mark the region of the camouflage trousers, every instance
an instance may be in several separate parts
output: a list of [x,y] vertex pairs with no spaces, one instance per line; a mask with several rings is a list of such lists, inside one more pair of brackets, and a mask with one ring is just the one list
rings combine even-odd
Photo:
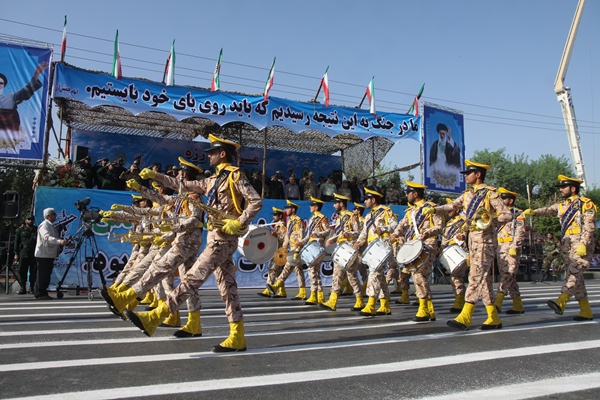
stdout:
[[480,298],[486,306],[494,303],[495,299],[491,273],[495,255],[495,245],[493,241],[493,237],[486,238],[478,237],[473,238],[473,233],[471,233],[469,239],[469,256],[470,260],[469,281],[465,295],[465,301],[476,305]]
[[301,265],[296,266],[289,263],[286,263],[281,272],[277,277],[275,281],[280,281],[285,282],[291,274],[293,272],[295,272],[297,276],[298,286],[300,288],[305,288],[306,284],[304,273]]
[[338,295],[342,294],[342,285],[343,281],[347,278],[349,283],[353,290],[354,296],[362,296],[362,290],[360,282],[358,279],[358,268],[359,262],[358,258],[354,262],[346,266],[346,269],[343,269],[338,263],[333,262],[333,266],[334,268],[332,278],[332,284],[331,293],[334,293]]
[[431,292],[429,282],[429,276],[431,273],[434,260],[435,262],[435,257],[432,255],[436,253],[434,251],[423,264],[415,270],[411,271],[412,276],[415,287],[416,296],[420,299],[431,299]]
[[564,261],[565,275],[561,292],[568,294],[578,300],[582,300],[588,297],[583,275],[589,266],[593,254],[594,246],[587,246],[587,256],[581,257],[575,253],[580,242],[578,235],[566,235],[562,238],[560,247],[562,256]]
[[367,283],[366,294],[370,297],[385,298],[389,298],[390,295],[388,286],[386,282],[385,276],[382,268],[377,272],[369,271]]
[[126,286],[131,287],[138,282],[150,267],[154,261],[156,261],[163,257],[169,250],[171,246],[169,245],[165,245],[161,247],[153,246],[147,254],[143,257],[141,261],[137,262],[136,263],[131,271],[124,280],[123,282]]
[[[178,310],[180,304],[191,298],[198,297],[198,290],[214,272],[214,274],[221,297],[225,302],[225,312],[229,322],[238,322],[244,319],[239,298],[237,284],[235,277],[236,268],[233,261],[233,255],[237,248],[237,237],[221,235],[215,231],[209,231],[206,246],[189,271],[181,278],[181,282],[167,298],[166,302],[171,312]],[[195,308],[188,311],[197,311]]]
[[464,283],[464,278],[469,268],[462,268],[458,272],[456,268],[450,276],[452,286],[452,290],[454,295],[465,295],[466,287]]
[[500,277],[500,282],[498,288],[498,293],[501,293],[505,295],[509,294],[511,298],[519,297],[521,295],[517,281],[517,274],[519,263],[519,257],[520,251],[517,251],[517,256],[513,257],[508,254],[511,243],[499,243],[497,250],[497,260]]
[[117,285],[121,284],[131,272],[135,266],[135,264],[141,261],[149,252],[152,246],[145,246],[140,248],[137,250],[133,250],[128,261],[113,283]]
[[269,264],[267,275],[267,279],[266,283],[271,285],[276,283],[277,279],[277,278],[281,273],[283,269],[283,266],[279,266],[272,260]]
[[308,275],[310,282],[310,292],[322,292],[323,288],[320,273],[321,261],[314,262],[307,268]]

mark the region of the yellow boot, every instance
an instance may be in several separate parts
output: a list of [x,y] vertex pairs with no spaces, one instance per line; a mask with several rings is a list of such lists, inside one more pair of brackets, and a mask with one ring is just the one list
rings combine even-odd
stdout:
[[427,307],[429,315],[429,320],[433,322],[434,321],[436,321],[436,318],[433,304],[431,299],[428,299],[427,302]]
[[137,298],[137,295],[133,289],[130,288],[123,292],[115,293],[109,295],[108,291],[103,289],[100,291],[102,296],[108,304],[111,311],[112,312],[119,316],[125,309],[128,304],[132,301]]
[[502,322],[498,314],[496,306],[493,304],[489,305],[485,305],[488,315],[488,317],[480,327],[481,331],[482,330],[502,329]]
[[128,286],[123,283],[121,283],[121,284],[116,287],[115,286],[115,291],[118,292],[123,292],[129,288],[129,286]]
[[146,295],[142,301],[141,300],[140,304],[150,304],[154,301],[154,297],[155,297],[154,293],[150,291],[149,290],[146,294]]
[[361,311],[360,309],[359,315],[366,316],[372,316],[376,315],[375,305],[376,301],[376,297],[369,297],[366,305]]
[[513,306],[510,309],[506,311],[506,314],[523,314],[524,312],[524,308],[522,302],[522,300],[520,296],[515,296],[517,297],[512,298],[513,302]]
[[362,296],[361,294],[360,296],[356,296],[356,301],[355,305],[351,309],[351,311],[361,311],[365,306]]
[[173,313],[170,313],[168,317],[161,322],[160,326],[173,327],[180,327],[181,325],[180,311],[177,311]]
[[244,335],[244,325],[243,320],[238,322],[230,322],[230,333],[228,338],[219,345],[213,347],[212,351],[216,353],[227,352],[246,351],[246,341]]
[[307,305],[318,305],[317,292],[312,292],[311,290],[311,293],[308,299],[306,300],[304,304]]
[[455,300],[453,305],[450,309],[451,314],[452,313],[456,313],[456,312],[460,313],[465,303],[465,298],[464,294],[459,294],[455,296]]
[[202,331],[200,321],[200,310],[196,310],[198,311],[188,312],[188,316],[187,323],[182,328],[175,332],[173,336],[180,338],[197,337],[202,336]]
[[401,290],[401,297],[394,303],[398,304],[409,305],[410,303],[410,299],[409,295],[408,290]]
[[257,293],[257,295],[270,298],[271,296],[271,291],[267,288],[265,288],[263,292],[261,292]]
[[576,321],[586,321],[593,320],[593,316],[591,308],[589,302],[588,298],[581,300],[578,301],[580,306],[580,311],[578,315],[574,317],[575,322]]
[[299,288],[299,293],[294,297],[290,300],[306,300],[306,290],[303,286],[302,288]]
[[337,294],[332,292],[327,302],[321,303],[318,305],[322,308],[332,311],[336,311],[336,307],[338,298]]
[[154,334],[157,328],[160,324],[169,314],[169,308],[163,301],[159,301],[158,305],[153,311],[146,312],[135,313],[126,309],[125,314],[128,319],[146,335],[150,337]]
[[271,284],[273,285],[267,283],[266,287],[268,288],[271,293],[271,296],[273,296],[277,293],[280,288],[284,286],[284,282],[279,280],[274,284]]
[[159,302],[162,299],[158,299],[158,295],[157,297],[156,294],[153,297],[153,301],[147,306],[146,310],[148,311],[152,310],[157,307]]
[[496,308],[498,313],[502,312],[502,306],[505,295],[502,293],[498,293],[496,296],[495,302],[492,304],[494,304]]
[[419,307],[416,314],[415,318],[412,320],[415,322],[428,322],[430,318],[429,313],[427,299],[425,299],[419,298]]
[[467,330],[470,326],[472,321],[472,317],[475,308],[475,304],[467,302],[466,301],[461,312],[454,320],[447,321],[447,325],[454,328],[462,330]]
[[284,286],[281,286],[278,291],[276,295],[272,296],[275,298],[286,298],[287,296],[287,294]]
[[377,308],[376,315],[392,315],[391,310],[389,302],[389,297],[385,297],[385,298],[380,299],[380,306],[378,310]]
[[556,301],[548,300],[547,304],[555,313],[559,315],[563,315],[566,305],[570,297],[570,295],[566,293],[561,293],[561,294]]
[[318,291],[317,294],[317,300],[318,304],[321,304],[325,302],[324,293],[323,291]]

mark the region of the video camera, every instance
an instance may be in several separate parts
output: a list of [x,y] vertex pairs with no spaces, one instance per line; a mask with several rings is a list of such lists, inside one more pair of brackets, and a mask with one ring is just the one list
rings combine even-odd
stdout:
[[87,198],[75,201],[75,207],[80,211],[81,215],[81,219],[84,223],[89,224],[100,223],[102,218],[98,208],[93,208],[87,209],[87,206],[90,204],[91,200],[88,196]]

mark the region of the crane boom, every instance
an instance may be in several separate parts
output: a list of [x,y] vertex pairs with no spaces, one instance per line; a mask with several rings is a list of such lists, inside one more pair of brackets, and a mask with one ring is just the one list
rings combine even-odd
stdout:
[[571,55],[583,9],[585,5],[585,0],[579,0],[564,50],[562,56],[554,86],[555,93],[561,106],[574,167],[578,178],[584,181],[584,185],[587,184],[583,159],[580,144],[580,138],[577,125],[574,108],[569,87],[565,87],[564,82],[566,76]]

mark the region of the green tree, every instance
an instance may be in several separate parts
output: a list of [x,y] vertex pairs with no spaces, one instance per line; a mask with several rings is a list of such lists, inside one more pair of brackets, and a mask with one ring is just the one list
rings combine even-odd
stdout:
[[[4,167],[0,167],[0,195],[10,190],[16,191],[20,194],[21,210],[21,215],[23,216],[33,212],[33,196],[34,192],[32,188],[33,180],[35,173],[33,169],[20,167]],[[22,218],[14,220],[1,219],[2,231],[3,233],[7,232],[7,228],[11,223],[14,224],[15,222],[20,223]]]

